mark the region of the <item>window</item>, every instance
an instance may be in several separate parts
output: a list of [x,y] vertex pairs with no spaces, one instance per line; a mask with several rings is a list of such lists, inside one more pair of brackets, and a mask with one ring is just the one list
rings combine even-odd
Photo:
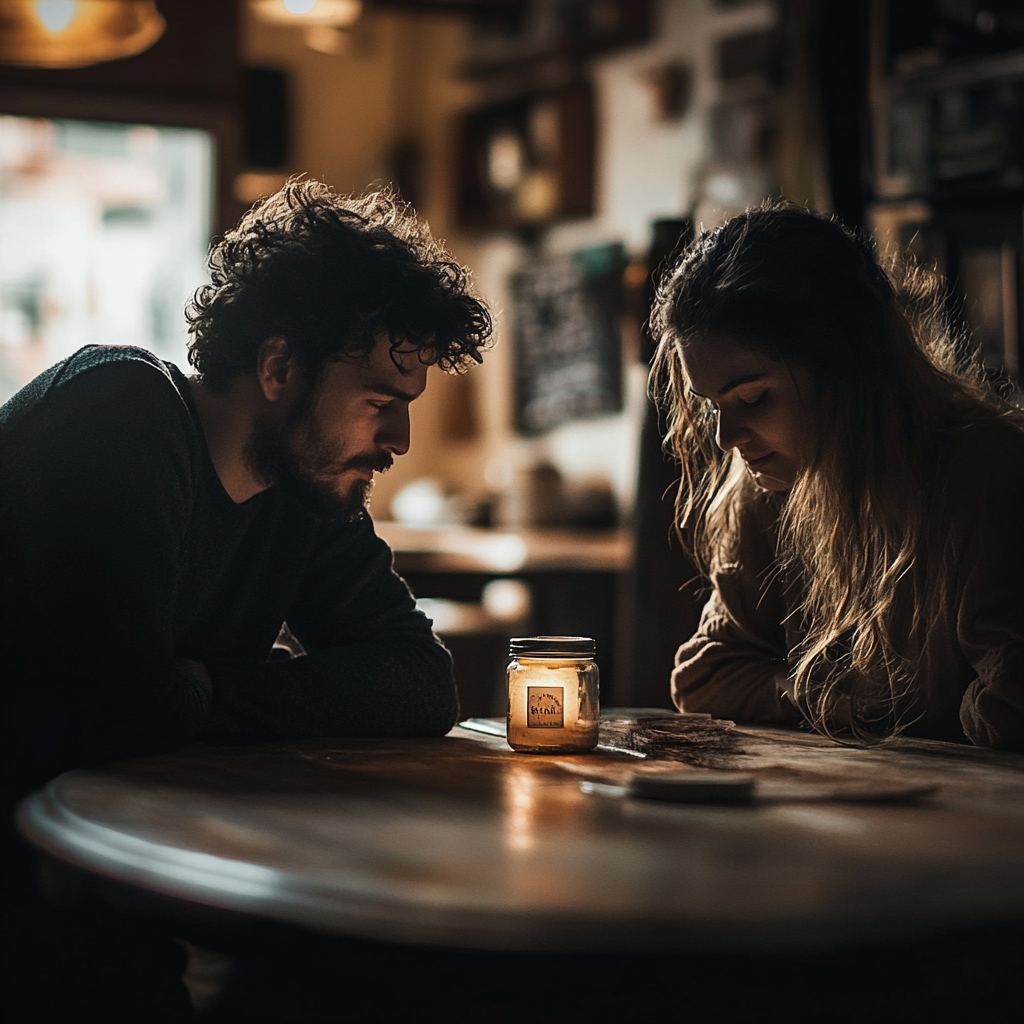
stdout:
[[208,132],[195,129],[0,116],[0,402],[6,399],[44,369],[88,343],[144,346],[184,368],[186,364],[184,305],[206,277],[204,264],[211,231],[213,143]]

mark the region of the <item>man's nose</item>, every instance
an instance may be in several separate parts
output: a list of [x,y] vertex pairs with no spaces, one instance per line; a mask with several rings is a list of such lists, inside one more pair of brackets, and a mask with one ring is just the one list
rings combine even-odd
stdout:
[[377,439],[378,447],[396,456],[404,455],[410,448],[410,424],[408,407],[402,403],[399,407],[389,410],[389,415],[379,431]]
[[716,414],[717,419],[716,442],[723,451],[729,451],[750,439],[752,432],[741,415],[719,409]]

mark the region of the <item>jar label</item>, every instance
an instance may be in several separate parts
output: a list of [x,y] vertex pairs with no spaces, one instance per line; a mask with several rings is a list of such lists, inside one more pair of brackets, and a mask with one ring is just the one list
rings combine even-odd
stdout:
[[528,686],[528,705],[527,728],[564,728],[564,691],[563,687],[538,686]]

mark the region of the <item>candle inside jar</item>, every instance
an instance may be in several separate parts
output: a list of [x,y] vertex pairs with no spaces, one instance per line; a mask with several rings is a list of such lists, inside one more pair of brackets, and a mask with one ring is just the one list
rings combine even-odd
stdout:
[[[512,642],[512,660],[508,669],[508,698],[507,741],[513,749],[527,751],[583,751],[592,749],[597,744],[599,719],[598,670],[593,658],[593,645],[573,648],[567,641],[580,638],[519,638]],[[539,649],[536,653],[516,650],[517,643],[521,648],[530,644]],[[557,656],[552,656],[551,648],[557,649]],[[565,649],[558,651],[559,641]]]

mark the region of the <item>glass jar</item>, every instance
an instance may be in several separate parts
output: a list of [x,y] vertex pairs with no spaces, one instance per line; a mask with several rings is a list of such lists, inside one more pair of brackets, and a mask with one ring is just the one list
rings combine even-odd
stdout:
[[594,660],[595,644],[593,639],[584,637],[514,637],[510,641],[510,660],[507,670],[508,697],[507,740],[513,750],[532,752],[577,752],[593,750],[598,741],[599,717],[599,670]]

